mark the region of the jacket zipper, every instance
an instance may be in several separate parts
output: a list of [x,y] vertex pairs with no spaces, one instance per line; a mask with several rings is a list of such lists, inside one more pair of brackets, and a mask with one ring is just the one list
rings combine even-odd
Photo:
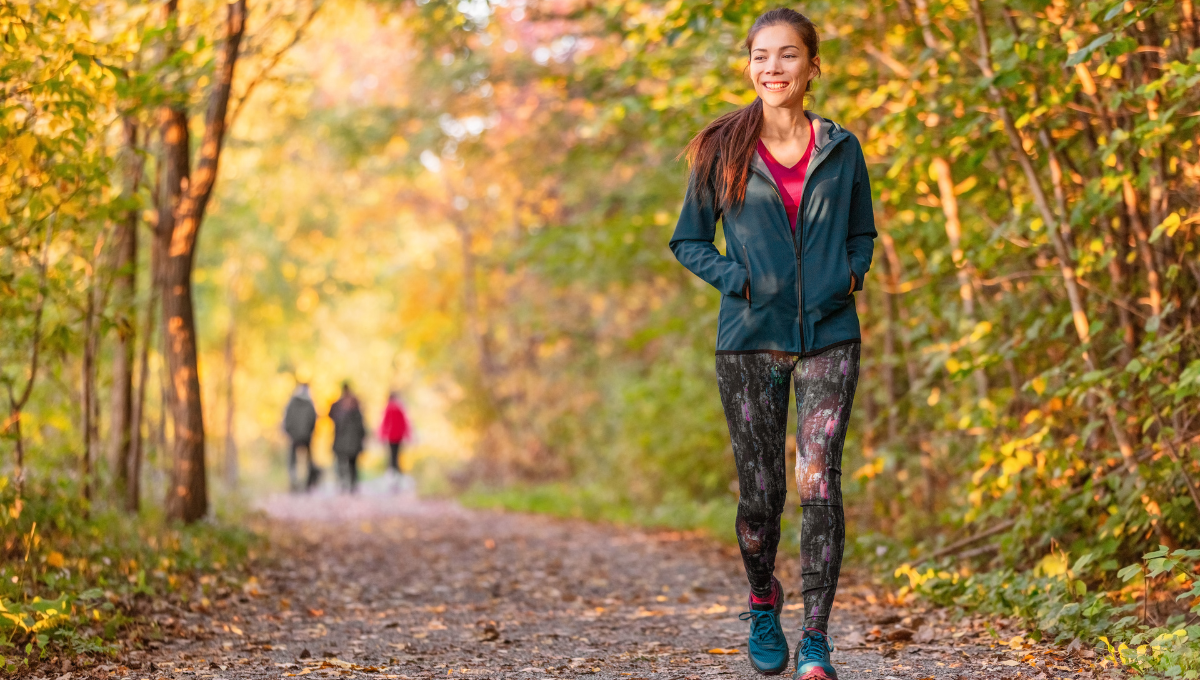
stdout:
[[752,302],[753,286],[752,281],[753,277],[752,272],[752,268],[748,254],[747,246],[743,243],[743,251],[747,269],[748,271],[747,294],[748,306],[752,306]]
[[831,139],[824,149],[817,149],[818,156],[810,162],[810,166],[806,171],[806,178],[800,203],[798,207],[798,220],[797,235],[799,239],[799,255],[797,259],[798,282],[800,303],[799,314],[801,349],[801,356],[805,353],[805,339],[803,321],[804,296],[803,291],[802,274],[804,214],[803,208],[811,188],[811,181],[820,165],[828,156],[834,147],[844,139],[846,135],[840,135],[835,138]]
[[[804,300],[802,274],[803,242],[803,218],[805,199],[809,193],[812,178],[820,164],[826,159],[833,148],[845,138],[844,134],[831,139],[823,149],[815,149],[818,153],[817,158],[811,160],[809,167],[806,171],[806,178],[800,203],[797,208],[797,229],[792,235],[794,247],[796,254],[796,264],[798,300],[798,323],[800,331],[800,352],[802,356],[805,352],[805,341],[803,321],[803,308]],[[782,206],[783,202],[781,194],[773,179],[768,182],[775,191]],[[762,176],[761,172],[751,169],[756,172]]]

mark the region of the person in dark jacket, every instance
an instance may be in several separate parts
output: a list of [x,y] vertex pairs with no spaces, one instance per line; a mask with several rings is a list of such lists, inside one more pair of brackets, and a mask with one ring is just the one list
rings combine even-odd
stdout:
[[[309,490],[316,481],[316,475],[311,453],[311,441],[317,418],[317,414],[310,393],[308,383],[299,383],[296,388],[285,409],[283,428],[290,440],[288,463],[289,484],[292,491]],[[304,465],[303,480],[299,479],[297,473],[297,465],[299,456],[303,456]]]
[[333,450],[337,463],[339,480],[343,491],[356,492],[358,481],[357,458],[362,451],[366,433],[366,429],[359,403],[348,383],[343,383],[341,396],[331,407],[329,415],[334,424],[334,435]]
[[[749,106],[717,119],[696,136],[686,149],[692,176],[670,247],[682,265],[722,292],[716,343],[718,386],[729,429],[739,480],[740,496],[735,527],[750,587],[748,610],[740,618],[751,621],[749,658],[760,673],[780,673],[788,667],[788,642],[779,621],[785,592],[773,573],[786,492],[785,449],[789,381],[794,382],[798,413],[796,474],[803,512],[801,532],[801,574],[805,616],[793,679],[836,680],[827,632],[846,537],[841,491],[841,460],[859,369],[860,331],[853,293],[861,289],[872,259],[875,231],[870,184],[863,151],[856,137],[839,125],[805,109],[804,100],[814,78],[820,74],[819,40],[813,22],[796,11],[780,8],[765,13],[754,22],[745,44],[750,58],[749,75],[758,97]],[[723,255],[714,244],[717,220],[721,221],[726,249]]]

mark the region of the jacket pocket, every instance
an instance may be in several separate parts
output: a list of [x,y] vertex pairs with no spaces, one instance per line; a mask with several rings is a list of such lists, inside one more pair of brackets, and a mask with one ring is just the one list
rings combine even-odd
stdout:
[[845,267],[845,285],[842,289],[843,296],[848,297],[852,296],[853,292],[853,288],[856,284],[854,277],[853,271],[850,265],[848,251],[844,251]]
[[747,248],[745,244],[742,245],[745,265],[747,269],[748,275],[746,289],[746,299],[748,305],[752,306],[753,292],[753,272],[749,257]]

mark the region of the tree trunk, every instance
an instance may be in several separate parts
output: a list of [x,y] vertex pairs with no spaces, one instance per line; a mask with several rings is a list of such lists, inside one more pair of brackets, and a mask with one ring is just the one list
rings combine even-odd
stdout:
[[235,390],[236,360],[235,349],[235,332],[236,328],[233,303],[235,298],[231,288],[230,301],[230,318],[225,341],[224,358],[226,373],[225,377],[226,397],[224,457],[224,470],[227,487],[234,490],[238,484],[238,454],[235,433],[235,417],[236,413]]
[[[226,118],[240,42],[245,30],[246,0],[236,0],[227,5],[225,41],[219,49],[205,119],[205,128],[194,175],[189,172],[189,138],[187,112],[179,102],[165,105],[161,115],[164,179],[159,199],[157,235],[162,247],[161,289],[166,351],[166,365],[170,378],[168,401],[174,425],[172,448],[173,462],[166,503],[168,518],[189,522],[199,520],[207,511],[207,485],[205,465],[205,438],[199,379],[191,278],[199,229],[217,177],[220,155],[226,132]],[[176,0],[170,0],[164,8],[169,20],[176,12]]]
[[[877,404],[875,396],[872,390],[864,390],[862,397],[862,405],[865,424],[862,433],[862,447],[864,452],[873,450],[877,440]],[[875,346],[873,335],[874,329],[868,322],[861,325],[861,361],[863,377],[867,379],[870,369],[878,366],[879,362],[871,353],[871,349]],[[865,287],[854,299],[858,316],[862,319],[870,319],[870,292]]]
[[[890,294],[894,299],[899,315],[900,326],[908,327],[907,309],[902,300],[900,288],[900,279],[902,268],[894,242],[890,234],[886,232],[880,232],[880,241],[884,248],[884,253],[888,262],[889,286],[891,290]],[[914,354],[908,334],[906,331],[900,335],[901,342],[905,357],[906,374],[908,379],[907,393],[912,391],[918,383],[920,377],[918,368],[913,358]]]
[[887,418],[886,423],[888,444],[894,443],[898,432],[898,410],[896,402],[895,369],[896,358],[895,345],[895,331],[896,317],[894,295],[894,277],[891,271],[890,257],[879,258],[885,280],[890,284],[883,291],[884,322],[883,335],[883,358],[881,367]]
[[9,403],[9,416],[4,429],[11,429],[15,437],[15,462],[13,476],[14,484],[18,500],[23,495],[25,476],[25,452],[21,424],[22,412],[31,397],[39,366],[41,346],[41,329],[47,298],[47,275],[50,247],[53,237],[53,219],[48,219],[39,267],[39,282],[38,297],[34,315],[28,377],[18,397],[14,389],[14,383],[9,380],[4,381]]
[[[963,317],[973,329],[975,322],[975,306],[974,293],[968,265],[961,247],[961,225],[950,165],[944,158],[934,157],[931,167],[939,188],[939,194],[945,219],[945,228],[951,252],[952,262],[956,269],[956,276],[958,281]],[[977,368],[973,373],[977,395],[980,400],[987,398],[988,388],[987,377],[983,370]]]
[[[83,498],[87,501],[92,500],[93,482],[93,452],[95,441],[96,425],[93,418],[93,407],[95,400],[96,355],[98,346],[97,311],[97,299],[99,258],[95,257],[92,263],[88,286],[86,290],[87,297],[84,322],[84,350],[81,375],[82,398],[81,402],[83,443],[80,462],[81,488]],[[97,252],[101,247],[101,243],[97,242]]]
[[169,518],[190,522],[201,519],[207,511],[207,488],[205,470],[204,430],[200,388],[197,371],[197,354],[191,280],[193,256],[190,247],[187,252],[164,258],[162,274],[162,311],[166,344],[165,369],[169,378],[168,403],[174,426],[173,438],[171,443],[173,464],[166,505]]
[[139,366],[136,396],[134,397],[130,427],[131,441],[127,482],[124,491],[124,507],[128,512],[136,513],[140,510],[141,469],[145,459],[146,441],[142,434],[142,424],[145,419],[145,408],[149,369],[149,351],[154,339],[154,331],[159,288],[158,265],[160,261],[158,243],[154,240],[151,244],[150,279],[150,298],[147,304],[143,322],[138,362]]
[[[1159,272],[1149,241],[1149,232],[1142,220],[1140,209],[1140,200],[1120,153],[1117,152],[1115,170],[1122,175],[1122,201],[1126,216],[1134,232],[1137,250],[1146,272],[1148,291],[1147,303],[1150,307],[1153,315],[1159,315],[1162,310],[1162,296]],[[1097,111],[1099,121],[1104,134],[1110,138],[1113,133],[1113,125],[1108,118],[1108,109],[1086,63],[1079,63],[1075,68],[1084,92],[1092,102]]]
[[[137,343],[136,322],[136,290],[138,247],[138,208],[130,207],[117,225],[114,236],[113,319],[116,331],[113,361],[109,457],[115,476],[115,493],[128,510],[128,490],[132,469],[134,413],[133,401],[135,348]],[[126,198],[132,200],[140,183],[143,163],[138,153],[137,124],[127,117],[123,123],[126,137],[125,188]],[[136,502],[132,509],[137,510]]]
[[1138,252],[1146,273],[1148,288],[1148,296],[1146,300],[1151,309],[1151,313],[1156,316],[1160,315],[1162,311],[1162,295],[1158,268],[1155,260],[1152,246],[1149,241],[1150,233],[1142,218],[1139,196],[1127,172],[1122,179],[1122,192],[1123,202],[1136,238]]

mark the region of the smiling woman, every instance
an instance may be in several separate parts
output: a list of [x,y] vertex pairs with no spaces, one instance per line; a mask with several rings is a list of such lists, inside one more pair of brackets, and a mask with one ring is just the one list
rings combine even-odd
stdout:
[[[670,247],[686,268],[724,293],[719,314],[716,359],[718,384],[738,471],[740,496],[735,527],[750,586],[749,609],[740,618],[752,621],[749,645],[751,663],[762,673],[778,674],[788,666],[788,644],[780,623],[785,591],[773,574],[786,493],[785,454],[789,375],[794,380],[798,414],[797,484],[804,509],[800,544],[805,616],[803,639],[795,654],[797,680],[836,680],[826,633],[846,538],[841,496],[841,461],[858,375],[861,336],[853,296],[870,266],[875,232],[866,164],[858,140],[839,125],[804,109],[804,99],[820,70],[819,41],[813,22],[793,10],[775,9],[757,18],[748,36],[749,76],[757,95],[751,105],[717,119],[692,140],[686,151],[692,169],[688,192]],[[727,249],[723,256],[714,245],[716,220],[721,220]]]

